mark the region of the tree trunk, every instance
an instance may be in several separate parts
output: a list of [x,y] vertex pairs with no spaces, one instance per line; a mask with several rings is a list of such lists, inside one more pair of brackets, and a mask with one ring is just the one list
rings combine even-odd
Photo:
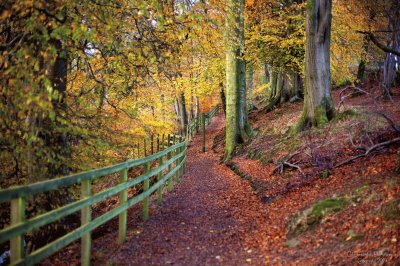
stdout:
[[363,49],[360,60],[357,73],[357,79],[355,83],[356,85],[357,86],[363,82],[366,78],[366,68],[367,58],[369,46],[369,38],[366,37],[368,36],[364,36],[363,41]]
[[179,98],[178,103],[179,101],[179,107],[181,115],[181,119],[180,122],[181,126],[181,130],[184,130],[186,127],[188,123],[188,117],[187,113],[185,100],[185,96],[184,92],[181,92]]
[[182,121],[180,107],[179,103],[178,98],[175,97],[174,104],[174,108],[177,118],[178,123],[181,124],[181,119]]
[[271,79],[270,78],[271,73],[270,72],[269,67],[267,63],[265,63],[264,66],[264,74],[263,78],[262,83],[265,84],[269,82],[270,82]]
[[246,77],[247,95],[247,112],[249,112],[254,108],[253,101],[253,88],[254,80],[253,82],[254,76],[254,68],[253,64],[250,63],[246,66],[248,66],[246,70]]
[[[384,89],[383,96],[391,98],[391,90],[394,81],[396,77],[396,65],[399,61],[397,60],[399,59],[397,55],[391,53],[387,53],[384,66],[384,72],[383,70],[384,76],[383,85]],[[400,15],[398,10],[394,11],[400,7],[400,2],[393,0],[392,5],[392,10],[397,13],[389,17],[389,21],[388,30],[392,31],[389,38],[387,46],[396,51],[399,51],[400,43]]]
[[334,116],[334,106],[331,94],[330,61],[330,44],[332,12],[332,0],[309,0],[307,6],[306,33],[306,50],[305,69],[306,87],[303,111],[301,118],[296,128],[297,131],[313,126],[320,126],[328,122]]
[[67,138],[67,134],[65,124],[59,121],[59,117],[65,117],[67,109],[66,100],[67,79],[68,65],[68,54],[66,49],[62,47],[62,43],[58,40],[51,40],[57,52],[57,56],[54,65],[48,65],[48,77],[54,89],[58,94],[58,98],[52,100],[52,107],[54,114],[54,118],[48,117],[42,120],[43,129],[40,134],[46,144],[47,147],[51,147],[54,157],[51,161],[47,163],[48,175],[46,178],[54,178],[62,175],[66,175],[70,172],[66,161],[70,154]]
[[199,116],[200,112],[200,108],[199,97],[197,96],[196,95],[195,100],[196,105],[194,117],[197,118]]
[[226,117],[226,97],[223,85],[223,83],[220,83],[220,96],[222,104],[222,108],[225,115]]
[[190,104],[190,114],[189,119],[192,120],[193,120],[195,116],[194,103],[194,99],[193,90],[191,91]]
[[292,70],[288,70],[288,88],[289,100],[290,102],[294,102],[300,100],[302,97],[302,82],[301,77],[299,74]]
[[270,84],[270,89],[269,102],[271,102],[276,96],[277,85],[278,75],[278,71],[274,69],[272,69],[269,71],[270,77],[269,76]]
[[269,102],[268,104],[264,109],[265,112],[269,112],[275,108],[277,106],[278,106],[281,101],[282,92],[283,86],[283,76],[279,69],[273,68],[271,69],[270,70],[270,81],[271,79],[270,87],[271,93],[270,91]]
[[226,84],[227,88],[226,101],[226,140],[224,160],[226,161],[230,159],[237,144],[247,139],[250,129],[247,117],[246,106],[246,90],[245,63],[243,59],[245,43],[244,42],[244,0],[227,0],[227,6],[226,35]]
[[280,90],[280,100],[279,100],[281,104],[287,102],[289,98],[289,79],[287,73],[284,72],[280,72],[278,78],[278,87]]

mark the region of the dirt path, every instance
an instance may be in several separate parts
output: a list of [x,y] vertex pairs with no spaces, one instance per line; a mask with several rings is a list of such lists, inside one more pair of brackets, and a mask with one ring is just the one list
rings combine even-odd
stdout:
[[[128,237],[127,242],[112,255],[109,262],[114,262],[119,265],[224,265],[263,264],[264,258],[259,250],[245,245],[247,237],[257,231],[257,224],[254,220],[255,216],[259,215],[260,204],[258,199],[247,183],[232,173],[226,166],[219,164],[219,155],[211,151],[212,140],[215,134],[222,128],[224,123],[223,116],[221,115],[214,119],[212,123],[207,129],[207,153],[201,153],[201,135],[195,137],[188,152],[187,171],[181,182],[175,186],[172,194],[166,195],[162,206],[153,208],[148,221],[140,225],[140,233],[132,229],[127,233]],[[128,225],[128,230],[133,227]]]

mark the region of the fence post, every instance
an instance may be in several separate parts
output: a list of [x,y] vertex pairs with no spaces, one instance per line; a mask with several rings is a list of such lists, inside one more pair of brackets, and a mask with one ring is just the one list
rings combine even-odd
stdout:
[[[184,156],[183,155],[183,160],[185,160],[183,164],[183,176],[186,172],[186,158],[185,158],[187,154],[187,150]],[[183,147],[184,150],[187,149],[187,142],[188,144],[187,140],[185,144]]]
[[146,139],[144,139],[144,157],[147,157],[147,148],[146,145],[147,147],[146,143]]
[[[86,266],[90,265],[91,255],[91,232],[87,232],[89,233],[84,234],[81,239],[81,265]],[[83,180],[81,186],[81,199],[83,199],[87,198],[91,196],[91,180]],[[87,206],[81,209],[81,225],[84,225],[90,223],[91,219],[91,206]]]
[[[160,205],[162,202],[162,191],[163,185],[161,185],[157,190],[157,201]],[[158,167],[161,167],[163,164],[163,157],[165,156],[160,156],[158,159]],[[163,171],[160,171],[157,176],[157,181],[158,181],[162,179]]]
[[[172,192],[173,188],[172,175],[168,180],[168,192]],[[170,160],[172,157],[172,151],[169,151],[167,154],[167,160]],[[172,168],[172,164],[173,163],[169,164],[168,169],[168,173],[171,172]]]
[[[119,227],[118,240],[119,244],[122,244],[126,239],[127,219],[127,209],[119,214]],[[124,190],[120,192],[120,205],[126,204],[128,196],[128,191],[126,187]],[[126,169],[125,169],[120,172],[120,183],[122,183],[122,184],[127,182],[128,172],[127,174],[128,170]]]
[[[142,218],[145,222],[148,218],[149,216],[149,196],[146,196],[143,201]],[[146,192],[149,188],[150,178],[148,178],[144,181],[143,186],[143,191]],[[147,162],[145,165],[145,173],[148,173],[150,170],[150,162]]]
[[202,114],[202,133],[203,137],[202,146],[202,152],[205,152],[206,150],[206,146],[205,148],[206,143],[206,139],[204,138],[206,138],[205,125],[205,114]]
[[[25,199],[21,197],[14,199],[11,202],[11,226],[17,225],[18,224],[24,222],[25,218]],[[10,240],[11,262],[12,265],[15,261],[16,262],[24,257],[24,239],[23,235],[20,235],[15,237]]]
[[[184,173],[183,168],[184,168],[182,163],[180,170],[179,168],[179,174],[180,178],[182,177]],[[182,161],[183,163],[184,155],[181,155],[179,162],[181,165]],[[181,147],[179,153],[182,153],[184,151],[185,147],[185,145]],[[182,137],[180,142],[183,143],[185,141]]]
[[152,133],[151,138],[151,154],[154,154],[154,136]]

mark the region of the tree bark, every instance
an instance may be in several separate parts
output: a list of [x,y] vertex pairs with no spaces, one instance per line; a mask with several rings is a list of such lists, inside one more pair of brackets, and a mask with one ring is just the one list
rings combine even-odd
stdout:
[[220,84],[220,95],[222,106],[223,111],[225,116],[226,116],[226,96],[225,92],[222,81]]
[[357,86],[364,81],[365,81],[366,77],[366,73],[365,75],[366,69],[367,58],[369,46],[369,40],[367,36],[364,36],[363,41],[363,50],[359,64],[357,74],[357,79],[355,83]]
[[189,119],[192,120],[195,118],[194,101],[193,89],[191,90],[190,105],[190,114]]
[[194,117],[197,118],[199,116],[200,112],[200,108],[199,97],[197,96],[196,95],[195,100],[196,105]]
[[246,106],[246,66],[243,58],[245,45],[244,40],[244,0],[227,0],[227,16],[225,32],[226,40],[226,87],[226,140],[224,160],[227,161],[231,158],[234,150],[237,144],[247,139],[251,130],[247,117]]
[[174,108],[177,118],[178,123],[181,124],[181,113],[179,103],[178,98],[175,97],[174,104]]
[[[392,9],[396,13],[389,17],[388,22],[388,29],[391,33],[388,39],[388,45],[392,50],[399,51],[400,43],[400,15],[398,10],[396,11],[396,9],[400,8],[400,4],[399,1],[393,0],[392,3]],[[396,77],[396,63],[398,63],[399,56],[395,54],[391,53],[387,53],[385,61],[383,74],[384,74],[383,84],[384,88],[383,95],[390,98],[391,96],[391,90],[394,81]]]
[[246,74],[246,78],[247,96],[247,112],[249,112],[254,108],[253,101],[253,96],[254,72],[254,68],[253,64],[249,63],[250,64],[247,64]]
[[332,0],[309,0],[307,6],[306,33],[306,53],[305,70],[306,86],[303,111],[301,118],[296,128],[297,131],[313,126],[321,126],[328,122],[334,115],[334,106],[331,94],[330,61],[330,42],[331,36],[332,4]]
[[181,130],[184,130],[186,127],[188,123],[188,117],[187,113],[185,100],[185,96],[184,92],[181,92],[179,96],[179,98],[178,103],[179,101],[179,106],[181,117],[180,123],[181,127]]
[[267,84],[266,83],[270,82],[270,72],[269,67],[267,63],[265,63],[264,66],[264,72],[263,81],[262,79],[263,84]]

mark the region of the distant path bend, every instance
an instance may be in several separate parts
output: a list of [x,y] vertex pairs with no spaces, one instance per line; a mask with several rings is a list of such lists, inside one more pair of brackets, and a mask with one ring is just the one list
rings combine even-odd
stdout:
[[214,118],[207,130],[206,153],[201,153],[201,134],[195,136],[188,151],[187,170],[180,183],[175,186],[173,193],[165,195],[162,207],[156,207],[152,209],[149,220],[141,225],[141,233],[133,232],[135,225],[128,227],[128,241],[115,252],[109,260],[114,262],[118,265],[242,265],[248,263],[259,265],[263,263],[264,259],[257,247],[263,244],[255,242],[253,247],[247,245],[245,239],[257,232],[257,223],[254,218],[262,207],[257,197],[252,191],[246,181],[242,180],[225,166],[219,163],[220,155],[215,153],[211,150],[213,137],[224,127],[224,118],[221,114]]

